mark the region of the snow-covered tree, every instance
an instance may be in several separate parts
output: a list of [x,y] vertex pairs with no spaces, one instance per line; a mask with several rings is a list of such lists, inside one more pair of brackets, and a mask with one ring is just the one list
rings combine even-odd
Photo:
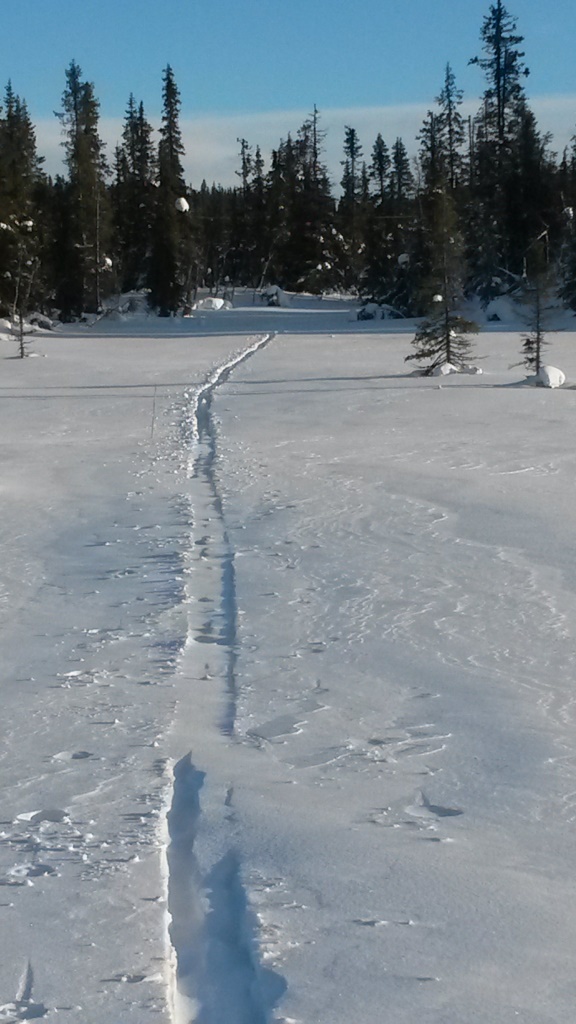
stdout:
[[459,366],[465,364],[472,347],[469,335],[478,333],[478,324],[450,310],[444,296],[438,296],[439,311],[423,320],[416,332],[413,342],[414,352],[406,357],[406,361],[424,362],[428,364],[423,370],[424,375],[430,375],[439,366],[444,363]]

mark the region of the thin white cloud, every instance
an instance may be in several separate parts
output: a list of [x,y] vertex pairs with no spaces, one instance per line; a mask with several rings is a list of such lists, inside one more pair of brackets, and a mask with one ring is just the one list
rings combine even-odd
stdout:
[[[259,145],[266,161],[281,139],[296,133],[311,111],[295,109],[260,113],[225,115],[202,115],[181,118],[181,128],[186,151],[185,172],[187,180],[196,188],[203,181],[229,186],[238,183],[239,155],[238,138],[245,138],[254,149]],[[379,131],[389,145],[401,136],[409,152],[415,153],[416,138],[431,104],[407,104],[396,106],[336,108],[320,111],[321,127],[326,131],[325,161],[336,184],[341,176],[342,149],[345,125],[355,127],[364,148],[364,158],[369,160],[373,143]],[[576,96],[563,95],[534,97],[529,100],[541,130],[552,134],[552,148],[560,154],[576,131]],[[45,157],[45,169],[52,175],[63,172],[62,134],[59,122],[55,119],[36,122],[38,150]],[[121,118],[103,118],[100,123],[101,136],[107,144],[109,159],[113,158],[114,148],[121,138],[123,123]],[[479,103],[470,101],[462,106],[463,115],[475,114]]]

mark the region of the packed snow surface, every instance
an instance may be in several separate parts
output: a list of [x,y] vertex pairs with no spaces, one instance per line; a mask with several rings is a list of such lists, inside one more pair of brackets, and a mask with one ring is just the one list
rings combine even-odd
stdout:
[[[16,358],[15,339],[0,340],[1,569],[2,713],[0,852],[0,1021],[43,1019],[73,1024],[273,1024],[517,1024],[573,1024],[576,992],[575,770],[576,458],[573,442],[576,390],[524,387],[517,368],[523,329],[481,333],[475,351],[483,376],[453,374],[441,383],[406,371],[413,324],[350,323],[351,306],[334,301],[272,309],[256,306],[176,320],[126,319],[33,336],[34,360]],[[576,333],[565,332],[552,345],[569,381],[576,379]]]

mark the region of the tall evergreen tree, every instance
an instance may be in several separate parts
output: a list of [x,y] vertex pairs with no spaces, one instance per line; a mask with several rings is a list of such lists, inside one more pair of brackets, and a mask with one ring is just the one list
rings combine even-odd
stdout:
[[359,284],[363,271],[362,248],[361,210],[362,206],[362,159],[363,151],[355,128],[346,125],[344,140],[344,158],[341,162],[343,169],[343,175],[341,180],[342,194],[338,208],[338,215],[340,230],[345,240],[345,249],[347,257],[344,267],[344,287],[355,287]]
[[481,32],[484,56],[472,58],[471,62],[479,65],[487,80],[487,88],[484,94],[486,117],[491,136],[498,144],[500,148],[504,147],[514,126],[517,104],[523,97],[522,77],[528,76],[529,72],[523,61],[525,54],[518,48],[523,41],[523,36],[517,34],[515,18],[509,13],[501,0],[497,0],[490,5],[488,14],[484,19]]
[[389,180],[391,161],[389,150],[381,134],[379,132],[372,148],[371,161],[369,167],[369,175],[374,184],[375,190],[375,199],[380,206],[384,207],[389,196],[390,185]]
[[15,94],[9,81],[5,91],[4,106],[0,116],[0,305],[15,318],[25,315],[31,301],[40,299],[46,287],[41,270],[41,257],[45,228],[39,205],[39,195],[43,178],[41,170],[42,159],[37,156],[35,131],[30,119],[26,103]]
[[143,104],[137,105],[131,93],[128,103],[122,136],[122,144],[117,148],[115,160],[115,182],[111,189],[116,233],[116,244],[120,267],[119,282],[123,292],[142,287],[145,282],[150,257],[152,226],[154,222],[156,162],[152,140],[152,128],[145,116]]
[[167,65],[163,75],[163,109],[158,150],[158,181],[152,237],[152,247],[147,282],[150,290],[149,302],[163,317],[175,313],[186,291],[190,288],[192,271],[191,260],[192,249],[189,222],[176,210],[175,202],[185,194],[182,160],[184,149],[179,121],[180,95],[171,66]]
[[463,97],[463,91],[457,88],[455,76],[450,64],[446,64],[445,75],[442,89],[436,101],[440,108],[438,116],[440,134],[442,139],[442,147],[444,151],[448,181],[450,187],[453,191],[459,182],[462,168],[462,159],[461,150],[466,137],[466,129],[464,120],[459,110]]
[[57,115],[61,122],[65,138],[63,143],[68,174],[67,202],[69,206],[68,231],[66,237],[61,236],[59,257],[62,269],[56,289],[56,303],[61,306],[63,317],[97,311],[101,300],[101,276],[103,261],[109,230],[109,215],[105,180],[107,172],[103,143],[98,133],[99,119],[99,104],[95,96],[93,83],[83,81],[80,66],[73,60],[66,71],[66,86],[62,98],[62,111]]

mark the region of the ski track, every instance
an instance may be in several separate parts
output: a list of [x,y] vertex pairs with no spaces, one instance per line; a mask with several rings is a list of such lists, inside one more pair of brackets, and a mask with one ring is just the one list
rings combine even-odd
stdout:
[[[256,915],[251,912],[243,881],[241,859],[230,836],[226,851],[204,870],[195,851],[202,818],[201,794],[207,774],[193,763],[193,752],[183,756],[174,766],[170,809],[167,814],[166,882],[172,969],[170,1003],[173,1024],[268,1024],[270,1010],[285,987],[278,977],[259,963]],[[186,645],[217,645],[223,653],[225,667],[222,673],[221,709],[214,727],[224,737],[234,738],[237,713],[237,609],[234,552],[224,522],[223,507],[215,467],[217,440],[212,411],[212,398],[216,389],[227,380],[232,370],[271,341],[272,334],[254,338],[248,346],[213,371],[201,386],[186,394],[182,435],[188,454],[187,477],[201,487],[201,499],[188,501],[189,549],[184,558],[189,579],[190,601],[204,601],[204,622],[190,613]],[[194,571],[200,564],[219,573],[219,600],[193,593]],[[232,799],[232,786],[223,801],[228,807]],[[205,661],[205,679],[210,679],[209,660]]]

